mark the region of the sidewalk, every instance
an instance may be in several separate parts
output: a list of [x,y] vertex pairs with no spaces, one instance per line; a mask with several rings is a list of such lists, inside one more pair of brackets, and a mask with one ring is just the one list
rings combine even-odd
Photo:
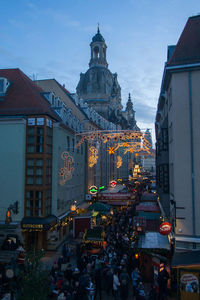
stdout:
[[50,270],[55,260],[56,262],[58,259],[62,254],[62,248],[65,243],[69,245],[71,249],[72,254],[71,257],[70,262],[72,266],[72,267],[76,267],[76,245],[80,243],[81,241],[81,239],[76,239],[72,237],[67,239],[56,249],[58,250],[54,251],[46,251],[44,256],[41,260],[41,261],[44,265],[44,268],[48,270]]

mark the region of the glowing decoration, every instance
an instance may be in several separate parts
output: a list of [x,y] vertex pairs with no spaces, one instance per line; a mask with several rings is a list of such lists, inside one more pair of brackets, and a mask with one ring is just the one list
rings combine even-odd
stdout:
[[73,205],[72,204],[70,208],[71,210],[72,211],[76,211],[76,205],[74,204]]
[[135,253],[135,259],[138,259],[139,258],[139,254],[137,253]]
[[110,183],[110,185],[112,188],[116,187],[117,183],[115,180],[111,180]]
[[114,154],[115,152],[115,148],[113,147],[109,147],[108,150],[107,150],[110,155]]
[[61,154],[61,157],[64,161],[64,167],[62,168],[60,168],[59,176],[61,177],[60,182],[59,180],[60,185],[64,185],[66,182],[72,178],[72,174],[74,170],[73,166],[74,162],[74,160],[72,156],[67,152],[66,151]]
[[122,157],[121,156],[117,156],[117,163],[116,161],[117,168],[120,168],[122,165]]
[[89,162],[88,164],[90,168],[91,168],[96,164],[98,159],[98,154],[97,156],[98,152],[98,149],[93,146],[92,145],[89,149]]
[[133,172],[133,177],[137,177],[138,173],[140,173],[140,166],[139,165],[135,165]]
[[89,190],[90,194],[95,195],[97,194],[98,190],[98,189],[95,185],[91,185],[93,186],[90,186]]

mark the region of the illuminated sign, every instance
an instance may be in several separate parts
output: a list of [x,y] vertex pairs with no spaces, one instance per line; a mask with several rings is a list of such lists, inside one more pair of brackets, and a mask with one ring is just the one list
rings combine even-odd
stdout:
[[105,188],[105,186],[101,186],[100,188],[99,186],[99,190],[101,190]]
[[93,185],[94,186],[90,186],[89,190],[90,194],[94,195],[97,194],[98,190],[98,188],[97,187]]
[[159,229],[159,233],[163,235],[167,235],[171,232],[172,228],[172,225],[168,222],[164,222],[160,224]]
[[60,184],[63,185],[69,180],[72,178],[72,174],[74,170],[73,166],[74,162],[74,160],[72,156],[67,152],[66,151],[61,154],[61,157],[64,161],[64,167],[60,169],[60,173],[59,174],[61,178],[60,180]]
[[117,182],[115,180],[111,180],[113,181],[110,181],[110,186],[114,188],[115,186],[116,188]]
[[97,162],[98,158],[98,149],[93,146],[92,145],[89,149],[89,155],[88,164],[90,168],[94,166]]
[[24,229],[43,229],[43,224],[23,224],[22,227]]

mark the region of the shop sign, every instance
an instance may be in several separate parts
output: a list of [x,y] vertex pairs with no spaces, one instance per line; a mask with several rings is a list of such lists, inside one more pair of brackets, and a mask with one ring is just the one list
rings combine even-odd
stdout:
[[186,273],[182,275],[180,281],[180,287],[181,291],[183,291],[191,293],[199,293],[199,285],[198,274]]
[[159,227],[159,233],[163,235],[167,235],[171,232],[172,228],[171,224],[168,222],[163,222]]
[[25,229],[43,229],[43,224],[22,224],[22,228]]
[[89,190],[90,194],[95,195],[97,194],[98,190],[98,188],[97,187],[93,185],[94,186],[90,186]]
[[115,180],[111,180],[113,181],[110,181],[110,185],[112,188],[116,187],[117,183]]

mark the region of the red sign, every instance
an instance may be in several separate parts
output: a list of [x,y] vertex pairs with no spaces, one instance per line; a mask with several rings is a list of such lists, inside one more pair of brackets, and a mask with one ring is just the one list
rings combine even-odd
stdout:
[[115,186],[116,188],[117,182],[114,180],[113,180],[110,182],[110,186],[114,188]]
[[171,224],[168,222],[163,222],[159,227],[159,233],[163,235],[167,235],[171,232],[172,228]]

